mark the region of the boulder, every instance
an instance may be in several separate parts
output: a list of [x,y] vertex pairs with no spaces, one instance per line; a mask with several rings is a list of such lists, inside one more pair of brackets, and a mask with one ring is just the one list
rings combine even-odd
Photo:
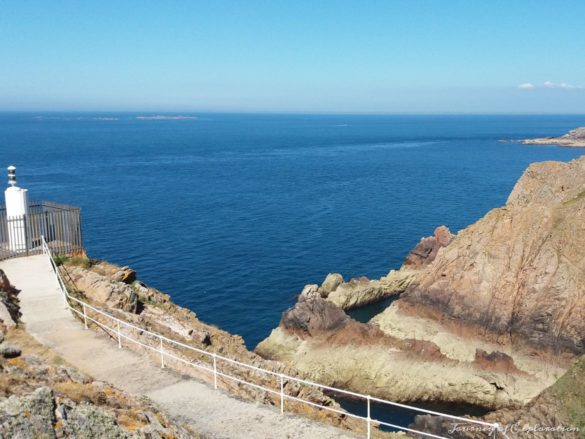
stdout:
[[327,297],[327,295],[336,289],[340,285],[344,282],[342,275],[338,273],[329,273],[322,284],[321,289],[321,293],[323,297]]
[[423,238],[407,256],[404,262],[404,266],[410,266],[419,267],[428,265],[435,259],[440,249],[449,245],[454,237],[446,226],[440,226],[435,229],[433,236]]
[[91,300],[98,304],[102,304],[112,308],[120,309],[132,313],[136,313],[138,309],[138,297],[136,291],[132,286],[119,282],[114,281],[106,277],[92,271],[79,267],[72,267],[68,269],[69,274],[74,283],[75,287],[81,291]]
[[304,287],[299,297],[306,298],[320,297],[319,288],[320,287],[316,284],[309,284]]
[[303,298],[301,297],[294,307],[284,312],[281,322],[281,326],[291,332],[299,334],[312,336],[322,331],[330,331],[342,327],[350,320],[343,310],[326,300],[319,297],[311,297]]
[[1,346],[0,344],[0,355],[5,358],[9,359],[11,358],[15,358],[21,355],[21,353],[22,353],[20,348],[15,346],[2,344]]
[[136,272],[128,267],[123,267],[122,269],[116,272],[112,275],[112,280],[116,282],[121,282],[127,284],[132,284],[136,279]]

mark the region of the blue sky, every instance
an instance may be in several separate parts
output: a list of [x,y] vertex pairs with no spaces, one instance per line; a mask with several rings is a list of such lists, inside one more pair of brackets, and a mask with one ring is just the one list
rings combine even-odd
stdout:
[[250,111],[371,113],[492,113],[585,113],[585,1],[552,0],[382,1],[129,1],[0,1],[0,110],[181,111]]

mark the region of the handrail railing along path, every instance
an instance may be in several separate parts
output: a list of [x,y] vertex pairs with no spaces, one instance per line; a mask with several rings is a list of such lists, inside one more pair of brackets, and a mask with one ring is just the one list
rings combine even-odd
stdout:
[[[286,399],[292,401],[364,421],[366,425],[368,439],[372,438],[372,426],[385,426],[406,432],[437,439],[449,439],[445,437],[378,420],[371,417],[371,403],[373,402],[415,411],[424,414],[438,416],[468,424],[473,424],[486,431],[495,439],[499,433],[503,438],[508,438],[503,428],[497,423],[492,423],[448,414],[390,401],[358,393],[321,384],[261,368],[191,346],[169,338],[161,334],[142,328],[120,319],[75,297],[70,294],[53,257],[51,250],[43,236],[42,241],[43,253],[48,256],[53,270],[55,274],[67,308],[80,316],[87,330],[89,321],[117,336],[118,347],[123,348],[122,339],[139,345],[160,355],[161,368],[166,367],[165,359],[170,358],[213,374],[213,388],[218,389],[217,381],[220,377],[270,393],[279,397],[280,401],[280,412],[284,415]],[[285,381],[289,381],[336,393],[345,395],[351,398],[365,401],[367,408],[367,416],[362,416],[302,399],[286,393],[284,385]],[[279,391],[251,382],[247,381],[229,374],[218,367],[219,361],[228,363],[270,376],[274,377],[279,387]],[[165,349],[165,344],[189,350],[206,357],[210,360],[211,366],[190,361],[180,357]],[[141,334],[146,334],[158,340],[158,348],[144,343],[123,332],[123,328],[134,330]],[[113,328],[91,317],[88,313],[88,309],[112,322]],[[81,307],[82,311],[71,306],[70,302],[74,302]]]

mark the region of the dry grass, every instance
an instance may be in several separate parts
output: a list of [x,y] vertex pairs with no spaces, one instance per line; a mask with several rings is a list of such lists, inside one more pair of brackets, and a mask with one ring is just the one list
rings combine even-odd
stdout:
[[95,404],[96,405],[104,405],[109,401],[106,395],[102,390],[91,384],[87,384],[72,382],[59,382],[54,384],[53,389],[57,395],[66,397],[78,403],[82,402]]
[[49,365],[62,366],[68,365],[64,359],[40,343],[35,339],[21,327],[19,326],[7,331],[5,335],[5,340],[10,344],[14,344],[20,347],[25,354],[40,357]]
[[134,432],[147,425],[147,424],[143,417],[140,416],[140,412],[136,410],[128,410],[118,414],[117,419],[118,424],[126,431],[130,432]]

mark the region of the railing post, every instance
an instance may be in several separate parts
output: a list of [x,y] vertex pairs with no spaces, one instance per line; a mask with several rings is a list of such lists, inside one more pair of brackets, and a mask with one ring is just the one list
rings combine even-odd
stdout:
[[164,360],[163,341],[163,340],[162,336],[159,336],[160,341],[160,345],[161,363],[161,368],[165,369],[163,368],[165,367]]
[[282,416],[284,413],[284,375],[282,374],[280,374],[280,410]]
[[367,395],[367,439],[371,439],[371,399],[370,395]]
[[25,242],[26,256],[29,256],[29,239],[28,226],[27,215],[23,215],[24,235]]
[[497,423],[494,424],[493,434],[493,438],[496,439],[497,437],[497,436],[499,429],[499,424]]
[[213,362],[214,380],[214,389],[218,390],[217,389],[217,368],[216,353],[213,353]]
[[83,310],[84,320],[84,324],[86,331],[88,328],[87,319],[86,308],[85,304],[83,304]]
[[118,342],[118,346],[121,350],[122,347],[121,340],[120,323],[121,322],[117,321],[117,328]]

